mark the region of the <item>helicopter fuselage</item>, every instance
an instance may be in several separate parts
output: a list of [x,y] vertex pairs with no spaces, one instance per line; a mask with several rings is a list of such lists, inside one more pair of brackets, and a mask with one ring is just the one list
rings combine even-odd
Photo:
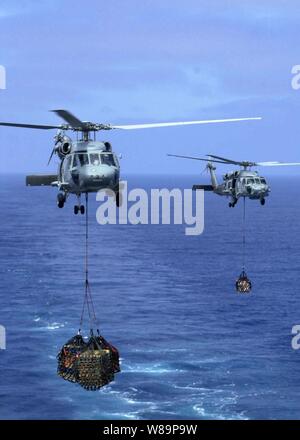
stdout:
[[247,197],[253,199],[263,200],[269,195],[270,189],[269,185],[267,183],[265,178],[260,176],[257,171],[245,170],[241,170],[230,173],[226,173],[223,177],[223,183],[219,185],[214,189],[215,193],[221,195],[230,196],[234,201],[241,197]]
[[112,145],[108,142],[99,142],[88,139],[73,141],[67,136],[59,134],[56,138],[56,142],[50,160],[53,154],[57,154],[60,160],[57,175],[33,175],[25,177],[27,186],[51,186],[58,187],[59,191],[57,195],[57,204],[59,208],[63,208],[69,195],[73,194],[77,196],[78,202],[74,207],[74,214],[84,214],[85,208],[81,203],[81,195],[90,193],[97,192],[103,189],[108,189],[114,192],[116,204],[119,207],[121,203],[121,196],[119,187],[120,173],[120,166],[118,158],[112,150]]
[[108,188],[116,192],[118,191],[120,172],[120,165],[117,157],[112,151],[111,143],[106,142],[84,141],[73,142],[70,153],[62,157],[58,172],[58,188],[67,194],[74,194],[78,195],[85,193],[96,192],[104,188]]

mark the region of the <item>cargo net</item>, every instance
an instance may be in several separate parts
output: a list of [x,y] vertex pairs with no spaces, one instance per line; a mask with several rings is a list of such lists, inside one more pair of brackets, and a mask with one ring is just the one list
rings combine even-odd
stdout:
[[62,348],[57,356],[58,364],[58,375],[69,382],[77,383],[87,390],[96,391],[113,381],[116,373],[120,372],[119,355],[118,350],[104,339],[98,332],[96,337],[92,332],[88,342],[84,341],[83,337],[79,334],[70,339]]
[[242,293],[250,293],[250,292],[252,288],[252,284],[247,275],[245,271],[242,271],[241,275],[239,277],[236,282],[236,288],[237,292]]

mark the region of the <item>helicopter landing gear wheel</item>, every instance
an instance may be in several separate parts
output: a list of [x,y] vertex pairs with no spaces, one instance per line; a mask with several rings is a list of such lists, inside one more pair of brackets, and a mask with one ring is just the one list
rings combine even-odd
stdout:
[[83,215],[85,214],[85,206],[81,204],[81,195],[79,195],[81,194],[77,195],[78,202],[77,205],[74,206],[74,214],[77,215],[80,213]]
[[263,197],[260,201],[261,205],[264,206],[265,204],[265,200]]
[[83,216],[85,213],[85,206],[83,205],[75,205],[74,208],[74,214],[77,215],[79,214],[79,211]]
[[228,206],[231,207],[229,208],[233,207],[233,205],[230,201]]
[[66,197],[65,194],[61,193],[58,193],[57,198],[57,204],[58,208],[62,209],[63,208],[66,201]]

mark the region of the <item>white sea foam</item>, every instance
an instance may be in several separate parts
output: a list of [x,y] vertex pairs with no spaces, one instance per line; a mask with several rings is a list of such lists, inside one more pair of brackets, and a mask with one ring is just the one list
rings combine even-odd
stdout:
[[48,358],[52,360],[55,360],[57,358],[55,356],[51,355],[49,355]]
[[193,406],[193,410],[199,415],[204,417],[205,415],[205,409],[199,404]]
[[200,392],[198,399],[197,397],[198,403],[193,405],[193,410],[200,416],[208,419],[227,420],[246,420],[249,418],[245,416],[245,411],[237,412],[231,412],[231,407],[237,404],[238,400],[238,395],[232,392],[228,395],[219,396],[221,394],[228,393],[228,391],[220,389],[207,389],[206,392]]
[[132,350],[133,352],[138,353],[159,353],[178,352],[185,352],[189,351],[185,348],[176,348],[172,349],[168,348],[165,349],[158,348],[154,349],[136,349]]
[[140,364],[138,365],[127,365],[127,368],[123,369],[123,373],[136,373],[157,374],[162,374],[177,373],[181,373],[186,371],[184,370],[183,370],[175,368],[175,369],[164,366],[161,364],[156,364],[150,365]]
[[[142,400],[138,400],[136,394],[137,393],[131,393],[127,391],[123,392],[122,391],[112,390],[111,387],[107,387],[101,390],[102,394],[114,396],[113,397],[114,400],[118,399],[124,402],[125,402],[131,406],[135,406],[139,408],[135,412],[130,414],[137,414],[140,412],[147,411],[149,412],[158,410],[157,409],[157,405],[152,401]],[[112,414],[110,415],[114,415],[116,414]]]
[[140,420],[140,419],[135,411],[131,413],[110,413],[106,415],[110,417],[116,417],[116,419],[125,419],[123,418],[129,419]]
[[221,411],[219,412],[216,411],[217,409],[212,412],[205,409],[202,404],[197,404],[193,406],[193,410],[200,416],[207,419],[222,420],[248,420],[249,418],[244,415],[244,411],[238,414],[222,414]]
[[194,386],[193,384],[191,385],[181,386],[174,384],[173,387],[174,388],[178,389],[187,390],[198,392],[198,391],[205,392],[209,392],[210,390],[209,388]]
[[48,324],[46,327],[46,329],[51,330],[53,330],[65,327],[65,324],[63,323],[53,322],[55,323]]

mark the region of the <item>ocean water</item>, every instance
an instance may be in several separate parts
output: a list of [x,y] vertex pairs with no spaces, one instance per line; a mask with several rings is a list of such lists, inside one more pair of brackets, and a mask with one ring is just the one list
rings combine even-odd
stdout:
[[[300,353],[291,349],[291,330],[293,325],[300,324],[300,249],[299,242],[300,220],[299,178],[271,177],[272,193],[264,207],[253,201],[247,202],[247,270],[253,284],[251,295],[237,295],[233,285],[242,268],[241,237],[242,203],[229,210],[226,199],[205,193],[205,233],[199,236],[186,237],[183,226],[141,225],[98,225],[95,216],[97,205],[94,197],[90,204],[91,258],[91,285],[102,334],[121,351],[122,371],[111,385],[97,392],[87,392],[79,386],[66,382],[56,375],[56,355],[60,348],[78,329],[83,297],[84,218],[73,215],[73,200],[69,200],[64,210],[58,210],[55,203],[56,191],[50,188],[25,188],[23,176],[5,177],[0,178],[1,210],[0,260],[1,282],[0,323],[7,329],[7,350],[0,350],[0,419],[296,419],[300,419]],[[201,180],[190,177],[131,177],[131,186],[146,187],[178,186],[187,188]]]

